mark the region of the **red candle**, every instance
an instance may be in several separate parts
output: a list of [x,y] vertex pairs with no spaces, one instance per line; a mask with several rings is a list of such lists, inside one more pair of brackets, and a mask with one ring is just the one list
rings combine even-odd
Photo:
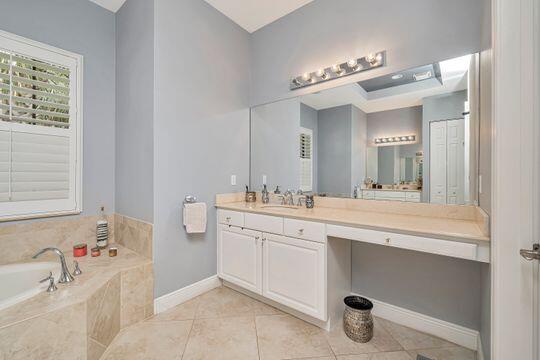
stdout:
[[87,255],[87,244],[78,244],[73,246],[73,256],[76,257],[82,257]]

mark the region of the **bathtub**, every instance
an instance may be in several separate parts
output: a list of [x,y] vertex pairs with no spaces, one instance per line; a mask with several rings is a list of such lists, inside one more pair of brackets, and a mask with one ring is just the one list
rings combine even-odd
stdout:
[[30,298],[41,292],[45,292],[50,282],[39,283],[39,281],[46,278],[51,271],[57,281],[60,273],[60,264],[57,262],[33,262],[31,263],[26,263],[6,265],[0,265],[0,310],[4,309]]

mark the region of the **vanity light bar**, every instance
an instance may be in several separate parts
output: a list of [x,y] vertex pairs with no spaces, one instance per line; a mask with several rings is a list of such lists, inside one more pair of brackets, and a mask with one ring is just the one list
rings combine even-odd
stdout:
[[327,81],[357,73],[373,69],[384,66],[386,62],[386,51],[376,52],[378,53],[369,54],[363,58],[353,59],[343,63],[333,65],[324,69],[320,69],[314,72],[308,73],[292,78],[290,84],[290,90],[293,90]]
[[376,138],[374,140],[375,144],[385,144],[392,143],[407,142],[411,142],[416,141],[416,135],[409,135],[405,136],[396,136],[392,137]]

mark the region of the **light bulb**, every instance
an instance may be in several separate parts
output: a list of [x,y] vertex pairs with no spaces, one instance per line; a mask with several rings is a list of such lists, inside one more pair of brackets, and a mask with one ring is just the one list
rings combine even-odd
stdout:
[[357,61],[356,59],[352,59],[347,61],[347,65],[352,69],[355,69],[357,66]]
[[319,78],[326,79],[327,77],[327,75],[324,69],[319,69],[316,74]]
[[311,80],[311,74],[309,73],[305,73],[302,75],[302,79],[306,82],[310,82]]
[[375,143],[379,143],[382,141],[380,139],[376,138],[375,141]]
[[382,138],[382,142],[385,143],[387,142],[387,139],[386,138]]
[[381,63],[382,59],[382,55],[383,54],[379,53],[375,56],[377,57],[375,58],[377,63]]
[[365,57],[365,60],[372,66],[374,66],[377,62],[377,56],[375,54],[371,53]]
[[403,136],[399,139],[402,141],[406,141],[407,139],[407,137],[405,136]]
[[411,141],[415,140],[415,136],[408,136],[408,140]]

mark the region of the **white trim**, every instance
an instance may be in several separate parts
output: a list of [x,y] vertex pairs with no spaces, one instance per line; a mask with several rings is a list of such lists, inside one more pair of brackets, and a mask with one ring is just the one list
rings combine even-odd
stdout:
[[482,343],[480,335],[479,337],[478,335],[477,353],[477,360],[484,360],[485,358],[484,356]]
[[221,281],[216,274],[210,277],[172,292],[159,297],[154,300],[154,313],[157,314],[161,313],[173,307],[183,303],[222,285]]
[[[78,54],[10,33],[0,30],[0,49],[3,45],[6,51],[22,54],[44,60],[48,63],[70,68],[70,119],[73,112],[73,120],[70,124],[70,129],[75,131],[68,131],[70,139],[70,157],[74,157],[73,161],[74,171],[70,178],[69,200],[65,201],[59,201],[53,200],[20,202],[16,210],[5,216],[0,216],[0,222],[61,215],[66,214],[78,214],[82,212],[83,206],[82,200],[83,194],[83,86],[83,56]],[[47,133],[54,134],[63,132],[59,129],[48,129],[41,126],[39,133]],[[10,128],[25,129],[31,129],[23,124],[9,123]]]
[[[479,332],[468,328],[435,318],[403,308],[376,300],[370,298],[374,305],[373,311],[373,315],[393,322],[443,339],[475,351],[478,351],[479,336]],[[351,293],[354,296],[359,294]]]

